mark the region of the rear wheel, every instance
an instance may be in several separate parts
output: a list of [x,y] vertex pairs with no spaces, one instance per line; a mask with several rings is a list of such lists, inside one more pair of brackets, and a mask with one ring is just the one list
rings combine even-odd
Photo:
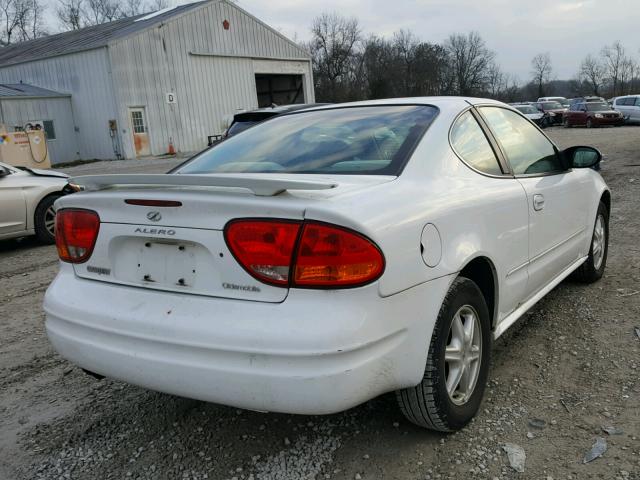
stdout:
[[408,420],[422,427],[440,431],[454,431],[463,428],[475,415],[481,403],[488,374],[491,344],[490,319],[488,308],[480,290],[474,282],[464,277],[458,277],[452,285],[441,307],[431,339],[425,371],[421,383],[414,387],[398,391],[396,395],[401,410]]
[[63,195],[57,194],[52,194],[41,200],[36,209],[34,217],[35,233],[40,242],[47,244],[51,244],[55,242],[55,236],[54,232],[55,226],[55,211],[52,204]]
[[586,283],[593,283],[601,278],[605,270],[608,252],[609,214],[604,203],[600,202],[597,213],[593,231],[589,254],[586,260],[574,273],[574,278],[579,281]]

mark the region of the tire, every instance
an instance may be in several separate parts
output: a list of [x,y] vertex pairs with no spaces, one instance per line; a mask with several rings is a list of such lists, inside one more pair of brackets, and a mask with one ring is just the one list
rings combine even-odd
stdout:
[[55,243],[55,238],[53,228],[55,221],[55,214],[53,211],[53,203],[63,195],[59,194],[51,194],[42,199],[35,210],[34,219],[35,232],[38,239],[41,243],[47,244],[51,244]]
[[[447,432],[460,430],[475,416],[483,397],[489,369],[491,345],[491,320],[486,302],[478,286],[472,281],[464,277],[458,277],[451,286],[441,306],[431,339],[423,379],[417,386],[397,391],[396,397],[402,413],[411,422],[419,426],[438,431]],[[446,382],[454,373],[452,365],[466,364],[468,358],[464,353],[462,362],[446,362],[445,357],[447,346],[454,343],[454,320],[460,312],[463,316],[464,322],[459,324],[466,328],[471,321],[475,327],[472,343],[476,345],[475,339],[480,342],[479,350],[466,350],[477,352],[478,358],[476,362],[471,361],[466,372],[472,372],[470,377],[463,373],[461,378],[468,387],[464,396],[461,387],[456,387],[452,397],[448,392]],[[475,314],[475,320],[468,314]]]
[[[573,278],[583,283],[593,283],[599,280],[602,276],[605,270],[608,252],[609,228],[609,213],[604,203],[600,202],[598,208],[595,222],[588,256],[584,263],[574,272]],[[604,237],[600,242],[600,250],[597,249],[598,241],[598,235],[604,235]],[[599,221],[601,221],[601,233],[598,234],[599,226]]]
[[570,126],[569,122],[567,118],[564,118],[563,120],[563,124],[564,128],[570,128]]
[[593,128],[593,124],[591,118],[588,118],[586,122],[586,128]]

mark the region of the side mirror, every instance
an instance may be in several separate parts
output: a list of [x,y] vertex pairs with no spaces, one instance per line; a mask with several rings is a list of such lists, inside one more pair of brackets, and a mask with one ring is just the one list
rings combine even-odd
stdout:
[[569,167],[574,168],[590,168],[596,166],[602,159],[601,153],[595,148],[587,146],[574,146],[566,149],[562,152]]

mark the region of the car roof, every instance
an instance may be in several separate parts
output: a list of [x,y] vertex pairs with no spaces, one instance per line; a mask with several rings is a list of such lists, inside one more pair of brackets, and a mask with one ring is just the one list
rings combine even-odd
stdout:
[[[431,105],[436,107],[442,112],[446,111],[451,112],[459,112],[471,106],[490,105],[502,106],[509,108],[514,108],[503,102],[486,98],[455,96],[426,96],[422,97],[407,97],[357,101],[353,102],[329,104],[318,104],[305,108],[305,112],[310,111],[328,110],[342,108],[348,108],[366,106],[405,105]],[[250,111],[243,114],[250,114],[257,111]],[[234,119],[239,115],[244,115],[241,113],[234,115]],[[269,111],[272,109],[264,109]]]
[[294,104],[270,107],[266,107],[253,110],[236,113],[234,116],[234,122],[265,120],[274,116],[282,114],[318,106],[331,105],[327,103],[309,103],[305,104]]

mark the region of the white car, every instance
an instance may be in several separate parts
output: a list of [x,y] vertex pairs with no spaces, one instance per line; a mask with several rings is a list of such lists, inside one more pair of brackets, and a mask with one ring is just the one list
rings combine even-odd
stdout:
[[613,104],[613,108],[621,112],[627,122],[634,123],[640,122],[640,95],[632,95],[628,96],[620,97],[615,98]]
[[564,97],[539,97],[537,101],[538,103],[542,102],[546,102],[553,101],[560,103],[563,107],[567,107],[568,108],[570,104],[569,100]]
[[55,212],[53,206],[55,200],[68,193],[73,192],[67,181],[68,176],[60,172],[36,169],[20,168],[0,163],[0,240],[4,239],[21,237],[35,234],[42,243],[54,243]]
[[537,125],[542,128],[546,127],[548,123],[545,118],[545,114],[530,104],[511,104],[512,108],[513,107],[521,113],[527,118]]
[[243,132],[199,154],[167,175],[107,175],[74,178],[87,190],[58,200],[58,247],[62,267],[45,296],[46,329],[51,342],[61,355],[90,372],[160,391],[253,410],[322,415],[345,410],[386,392],[396,391],[401,409],[411,422],[446,432],[462,428],[478,410],[488,377],[491,343],[570,273],[589,283],[602,277],[607,255],[610,193],[601,176],[590,168],[601,159],[597,149],[575,146],[562,152],[535,126],[510,106],[491,100],[447,97],[371,101],[329,106],[280,116]]

